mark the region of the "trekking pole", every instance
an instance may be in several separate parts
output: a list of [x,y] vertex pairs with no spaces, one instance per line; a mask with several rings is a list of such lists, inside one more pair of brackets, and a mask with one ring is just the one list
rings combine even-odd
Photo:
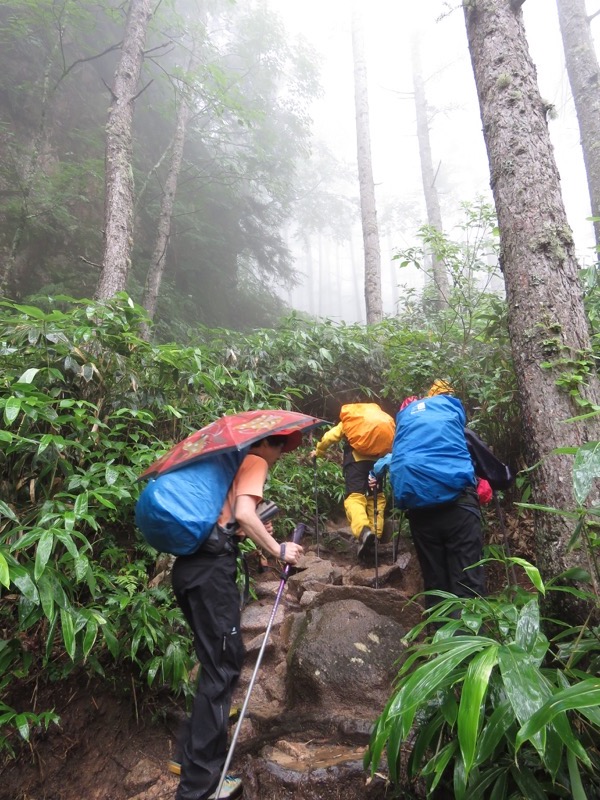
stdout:
[[401,519],[400,519],[397,530],[395,524],[395,500],[394,495],[392,490],[391,499],[391,512],[393,524],[392,527],[392,563],[395,564],[397,559],[398,549],[398,540],[400,532],[401,524]]
[[[266,628],[263,640],[252,675],[244,702],[240,711],[238,719],[216,792],[213,796],[219,798],[233,755],[234,751],[252,691],[275,617],[282,594],[289,575],[291,565],[287,563],[282,574],[280,583],[273,608]],[[299,544],[304,534],[305,528],[305,524],[299,523],[294,530],[292,542]]]
[[[511,552],[509,544],[502,511],[497,494],[493,492],[494,501],[502,533],[507,556],[511,558]],[[516,586],[517,582],[516,574],[514,565],[512,562],[510,568],[513,585]]]
[[378,507],[377,503],[378,499],[377,490],[377,483],[373,488],[374,515],[375,541],[375,588],[378,589],[378,550],[379,538],[377,534],[378,512]]
[[318,502],[317,475],[317,458],[316,455],[313,459],[314,471],[314,491],[315,513],[315,527],[316,549],[317,557],[320,557],[319,527]]

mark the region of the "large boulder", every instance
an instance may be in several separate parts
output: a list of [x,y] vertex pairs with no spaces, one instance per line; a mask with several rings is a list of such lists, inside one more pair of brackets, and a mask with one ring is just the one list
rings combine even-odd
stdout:
[[299,617],[292,633],[288,661],[287,685],[289,702],[309,706],[329,714],[338,714],[350,709],[356,715],[359,708],[373,719],[380,713],[391,691],[392,681],[398,670],[397,662],[403,651],[402,639],[406,631],[402,626],[390,618],[379,614],[360,601],[353,599],[341,599],[309,610]]

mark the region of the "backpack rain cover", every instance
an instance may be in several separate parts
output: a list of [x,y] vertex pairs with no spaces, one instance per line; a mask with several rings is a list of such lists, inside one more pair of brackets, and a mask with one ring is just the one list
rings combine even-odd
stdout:
[[394,438],[395,424],[393,418],[374,403],[356,403],[343,405],[340,414],[344,434],[350,445],[358,454],[365,456],[378,457],[390,452]]
[[210,533],[220,514],[228,491],[246,453],[246,449],[242,451],[225,452],[213,455],[150,480],[140,495],[135,508],[135,522],[148,543],[160,552],[170,553],[174,555],[188,555],[196,552]]
[[415,400],[398,413],[390,467],[390,478],[395,500],[401,509],[423,508],[452,502],[468,487],[475,488],[476,482],[473,464],[466,443],[464,431],[466,416],[460,400],[447,394]]

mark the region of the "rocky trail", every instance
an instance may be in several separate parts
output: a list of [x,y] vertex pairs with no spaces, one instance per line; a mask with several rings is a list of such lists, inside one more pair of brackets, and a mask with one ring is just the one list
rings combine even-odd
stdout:
[[[420,619],[421,608],[409,599],[421,588],[419,569],[409,540],[400,537],[394,564],[392,544],[383,542],[378,549],[377,589],[375,563],[359,564],[350,530],[333,524],[320,534],[319,547],[307,537],[304,558],[283,591],[238,738],[230,770],[244,779],[244,800],[326,800],[392,797],[383,775],[369,779],[361,764],[373,723],[387,700],[403,649],[402,636]],[[80,682],[58,690],[51,700],[62,721],[32,746],[30,752],[3,767],[0,783],[0,800],[173,800],[178,778],[167,771],[183,706],[161,692],[138,698],[132,686],[85,683]],[[233,702],[242,707],[282,577],[275,565],[259,570],[257,560],[252,571],[256,596],[243,611],[242,630],[247,650],[246,663]],[[26,686],[23,691],[34,692],[35,686]]]

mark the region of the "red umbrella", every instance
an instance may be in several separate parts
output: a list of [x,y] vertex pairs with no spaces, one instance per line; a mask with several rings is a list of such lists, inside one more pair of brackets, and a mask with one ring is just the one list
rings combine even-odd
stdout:
[[156,477],[199,460],[209,455],[235,450],[240,451],[267,436],[276,434],[281,435],[291,435],[282,452],[288,452],[300,446],[302,433],[324,424],[329,424],[324,420],[296,412],[281,410],[260,409],[224,416],[197,431],[176,445],[144,471],[140,478]]

